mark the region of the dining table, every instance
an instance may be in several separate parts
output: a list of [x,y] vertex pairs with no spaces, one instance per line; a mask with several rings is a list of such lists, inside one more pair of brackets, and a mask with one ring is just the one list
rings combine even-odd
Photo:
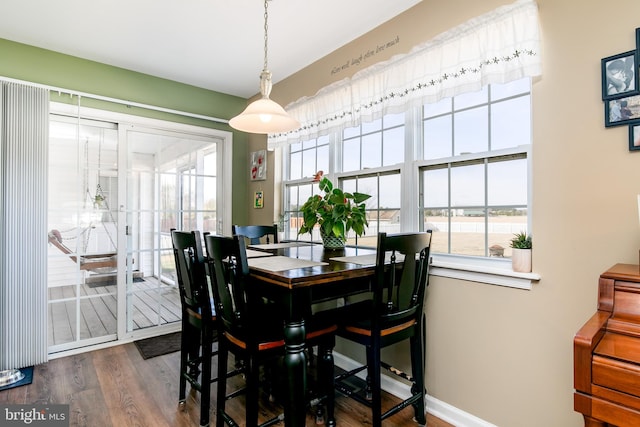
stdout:
[[348,246],[342,249],[325,249],[322,245],[309,242],[293,241],[267,244],[253,245],[247,246],[247,255],[251,279],[260,295],[278,302],[285,314],[284,332],[285,350],[284,363],[287,386],[283,404],[285,427],[305,426],[306,414],[307,376],[307,356],[305,352],[305,320],[313,314],[312,305],[325,301],[333,300],[370,291],[375,272],[376,254],[375,248]]

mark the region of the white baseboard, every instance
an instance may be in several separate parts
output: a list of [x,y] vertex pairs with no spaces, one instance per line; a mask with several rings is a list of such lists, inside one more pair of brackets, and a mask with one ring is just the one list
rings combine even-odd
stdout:
[[[457,427],[496,427],[496,426],[431,396],[427,394],[426,399],[426,406],[429,413]],[[401,399],[405,399],[411,396],[410,388],[407,384],[383,374],[381,381],[383,390]],[[339,353],[333,352],[335,365],[347,371],[356,368],[360,364],[354,360]],[[358,374],[360,378],[365,379],[367,371],[363,371]]]

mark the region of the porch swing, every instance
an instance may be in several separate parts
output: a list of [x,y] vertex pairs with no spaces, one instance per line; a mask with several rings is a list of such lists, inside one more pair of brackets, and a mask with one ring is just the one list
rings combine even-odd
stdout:
[[[97,227],[92,220],[88,226],[79,230],[75,227],[61,232],[59,229],[52,229],[48,234],[48,241],[65,254],[69,255],[70,259],[79,264],[80,270],[86,271],[97,274],[108,274],[113,275],[117,267],[117,249],[111,233],[105,224],[104,219],[102,217],[100,223],[104,229],[111,245],[112,251],[93,254],[86,254],[87,249],[92,230]],[[88,151],[89,143],[88,138],[85,142],[85,174],[84,178],[85,196],[84,205],[86,209],[87,202],[94,204],[93,207],[96,211],[106,211],[109,217],[110,222],[116,223],[115,219],[108,203],[107,198],[99,182],[99,174],[95,194],[92,195],[89,188],[88,177],[89,162],[88,157]],[[72,240],[78,239],[78,243],[75,251],[66,245],[65,241]],[[101,155],[102,141],[100,139],[98,149],[98,171],[101,171]],[[82,247],[80,247],[80,239],[82,242]]]

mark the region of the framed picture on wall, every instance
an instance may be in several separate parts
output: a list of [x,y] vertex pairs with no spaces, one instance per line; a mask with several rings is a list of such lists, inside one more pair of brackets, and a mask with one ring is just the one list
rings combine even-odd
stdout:
[[638,71],[638,49],[630,51],[601,59],[602,77],[602,99],[607,100],[630,96],[640,93],[638,83],[637,73]]
[[629,151],[640,151],[640,121],[629,124]]
[[252,181],[261,180],[266,180],[267,176],[267,171],[266,150],[259,150],[251,153],[250,177]]
[[605,101],[605,126],[609,127],[613,126],[626,125],[633,121],[640,119],[640,95],[635,95],[627,97]]

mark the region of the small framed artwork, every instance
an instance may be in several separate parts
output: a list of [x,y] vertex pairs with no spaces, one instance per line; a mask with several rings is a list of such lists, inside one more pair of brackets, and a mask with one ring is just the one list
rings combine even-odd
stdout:
[[640,151],[640,121],[638,121],[629,125],[629,151]]
[[263,191],[256,191],[254,194],[254,208],[263,208],[264,204],[263,193]]
[[252,152],[251,155],[250,176],[252,181],[261,180],[266,180],[267,174],[266,150],[257,150],[259,151]]
[[638,55],[637,50],[630,51],[601,59],[602,87],[602,100],[609,100],[639,94],[638,80],[636,75],[638,70]]
[[640,119],[640,95],[636,95],[627,97],[605,101],[605,126],[609,127],[629,124],[632,121]]

